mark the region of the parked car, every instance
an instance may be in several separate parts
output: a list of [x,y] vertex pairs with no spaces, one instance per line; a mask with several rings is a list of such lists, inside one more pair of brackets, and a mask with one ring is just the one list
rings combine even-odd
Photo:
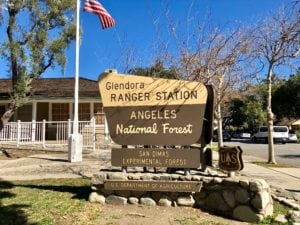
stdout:
[[232,138],[243,139],[249,139],[251,138],[251,134],[250,132],[242,131],[236,130],[238,131],[234,131],[231,135]]
[[[289,131],[287,126],[273,126],[273,138],[274,142],[279,142],[283,143],[283,144],[287,142],[289,137]],[[263,141],[264,143],[268,143],[268,127],[266,126],[261,126],[256,133],[253,134],[252,139],[254,142]]]
[[[231,136],[229,132],[230,131],[224,130],[222,132],[223,141],[231,141]],[[216,129],[213,134],[213,141],[218,141],[218,133]]]
[[296,133],[294,130],[291,130],[290,129],[289,134],[287,142],[292,143],[297,143],[298,141]]
[[241,131],[235,131],[231,134],[232,138],[240,138],[241,133],[239,132]]
[[241,132],[240,134],[240,138],[245,139],[250,139],[251,137],[251,133],[245,132]]

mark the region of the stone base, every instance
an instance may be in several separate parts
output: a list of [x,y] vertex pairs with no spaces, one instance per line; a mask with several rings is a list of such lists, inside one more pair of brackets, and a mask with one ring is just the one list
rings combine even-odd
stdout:
[[83,138],[81,134],[71,134],[68,141],[68,161],[71,162],[82,162],[82,156],[83,142]]
[[[173,173],[149,173],[133,172],[127,173],[119,172],[101,171],[92,177],[92,192],[90,196],[90,201],[95,202],[111,204],[119,204],[123,205],[128,204],[158,205],[165,206],[187,206],[201,208],[213,213],[246,222],[258,222],[267,216],[273,214],[273,203],[269,186],[264,179],[248,179],[241,177],[228,178],[224,176],[209,176],[198,171],[191,171],[190,175],[185,176],[184,173],[177,172]],[[132,180],[152,182],[159,181],[158,183],[165,181],[170,183],[170,181],[186,183],[194,181],[202,183],[202,187],[199,192],[164,191],[130,190],[120,190],[120,185],[117,190],[111,190],[104,187],[105,182],[113,180],[126,181]]]

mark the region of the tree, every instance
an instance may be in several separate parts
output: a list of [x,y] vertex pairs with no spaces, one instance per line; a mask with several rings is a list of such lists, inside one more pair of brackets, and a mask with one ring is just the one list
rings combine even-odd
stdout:
[[257,95],[247,94],[240,99],[235,98],[231,101],[230,106],[231,113],[230,117],[231,123],[230,125],[249,130],[254,131],[254,129],[261,125],[265,124],[266,120],[266,114],[263,109],[263,104],[261,100],[261,96]]
[[143,76],[157,77],[169,79],[176,79],[176,76],[174,71],[171,70],[173,69],[167,69],[165,68],[162,60],[158,59],[156,59],[154,65],[144,68],[138,67],[140,68],[133,68],[128,71],[129,74],[133,74]]
[[273,110],[277,118],[277,119],[288,118],[299,118],[300,116],[300,69],[298,69],[298,71],[296,75],[292,75],[289,79],[280,86],[277,89],[273,94],[272,100]]
[[237,127],[243,127],[245,119],[244,116],[243,112],[243,108],[245,104],[243,100],[241,99],[236,98],[232,100],[229,107],[230,111],[231,112],[229,118],[230,116],[230,121],[231,121],[230,125]]
[[245,118],[245,124],[248,128],[250,130],[255,131],[253,130],[266,122],[266,113],[264,112],[262,103],[254,96],[247,96],[247,98],[244,105],[242,110],[243,114],[243,118]]
[[[244,34],[243,29],[240,28],[238,24],[228,24],[224,26],[215,26],[210,18],[206,18],[200,22],[193,18],[189,17],[189,12],[185,20],[176,21],[172,17],[168,8],[164,10],[166,18],[162,24],[167,24],[168,40],[163,37],[157,40],[163,40],[159,47],[158,51],[165,63],[172,67],[178,78],[186,80],[202,82],[204,84],[213,86],[215,93],[215,116],[218,122],[218,145],[223,147],[222,130],[222,110],[224,102],[224,98],[230,89],[237,87],[243,77],[242,62],[246,63],[245,58],[251,56],[246,54],[248,50],[248,41]],[[157,21],[155,19],[157,28],[162,29]],[[190,12],[193,6],[191,3]],[[161,35],[163,32],[159,32]]]
[[72,16],[76,6],[75,2],[70,0],[48,1],[26,0],[28,1],[12,0],[5,1],[3,0],[0,7],[5,10],[1,12],[1,25],[6,26],[6,32],[7,38],[0,45],[0,56],[7,60],[8,70],[8,75],[12,81],[12,86],[11,101],[7,111],[5,112],[0,121],[0,130],[8,122],[17,109],[29,101],[28,97],[31,93],[31,83],[33,79],[38,79],[47,69],[59,66],[64,69],[66,62],[65,50],[75,38],[75,26]]
[[222,105],[225,94],[226,96],[226,91],[231,90],[231,88],[239,82],[241,78],[241,67],[239,67],[239,63],[244,60],[244,56],[243,52],[247,52],[247,42],[244,38],[242,31],[237,28],[223,33],[220,29],[216,28],[208,31],[205,31],[198,29],[204,33],[200,33],[196,43],[197,49],[191,52],[188,48],[180,50],[181,53],[180,58],[178,63],[176,63],[179,73],[184,75],[182,76],[187,79],[195,81],[200,81],[206,84],[212,85],[214,87],[216,95],[216,106],[215,115],[218,125],[218,147],[223,146],[222,129]]
[[276,164],[273,137],[273,125],[274,115],[272,111],[272,81],[274,73],[274,69],[282,65],[288,65],[291,59],[298,56],[300,49],[300,40],[299,36],[300,24],[300,15],[298,5],[299,7],[299,2],[295,2],[291,7],[283,9],[260,22],[258,26],[253,30],[251,32],[253,39],[253,49],[260,63],[267,68],[267,78],[266,80],[268,93],[267,100],[267,114],[268,136],[268,163]]

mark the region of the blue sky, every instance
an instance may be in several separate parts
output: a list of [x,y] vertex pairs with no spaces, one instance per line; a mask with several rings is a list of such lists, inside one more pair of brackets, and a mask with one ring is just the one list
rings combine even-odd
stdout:
[[[187,17],[191,19],[190,25],[193,26],[194,22],[205,20],[206,16],[210,12],[213,23],[220,25],[230,24],[234,26],[236,24],[244,24],[248,25],[254,22],[258,18],[265,17],[271,10],[275,10],[283,3],[287,3],[292,0],[99,0],[114,18],[116,21],[116,26],[102,31],[97,15],[82,11],[84,1],[81,0],[81,10],[80,21],[83,31],[81,39],[80,56],[80,76],[92,79],[97,80],[99,75],[107,68],[115,68],[121,73],[125,72],[125,59],[133,52],[134,62],[133,66],[149,66],[157,54],[157,50],[153,47],[156,42],[158,37],[157,30],[154,24],[160,24],[159,30],[163,32],[166,28],[164,22],[165,18],[163,10],[167,4],[172,19],[177,21],[184,26]],[[68,60],[64,75],[62,75],[60,68],[48,70],[42,77],[74,77],[75,49],[75,44],[74,42],[66,52]],[[0,78],[8,78],[6,63],[0,57]],[[5,27],[0,27],[0,42],[6,37]]]

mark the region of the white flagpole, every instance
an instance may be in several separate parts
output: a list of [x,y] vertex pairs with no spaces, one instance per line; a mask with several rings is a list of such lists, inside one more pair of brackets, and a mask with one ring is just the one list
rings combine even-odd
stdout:
[[79,29],[80,23],[79,25],[80,15],[80,0],[77,0],[77,4],[76,21],[76,54],[75,59],[75,78],[74,97],[74,119],[73,130],[73,134],[78,134],[78,100],[79,82],[79,51],[80,45],[79,47],[80,41],[79,43],[80,37]]
[[79,34],[80,25],[79,20],[80,22],[80,0],[77,0],[76,15],[76,46],[75,67],[75,77],[74,98],[74,113],[73,128],[73,132],[70,137],[69,140],[69,149],[68,160],[71,162],[81,162],[82,160],[82,149],[83,141],[82,136],[79,132],[78,125],[78,103],[79,81],[79,59],[80,37],[80,32]]

